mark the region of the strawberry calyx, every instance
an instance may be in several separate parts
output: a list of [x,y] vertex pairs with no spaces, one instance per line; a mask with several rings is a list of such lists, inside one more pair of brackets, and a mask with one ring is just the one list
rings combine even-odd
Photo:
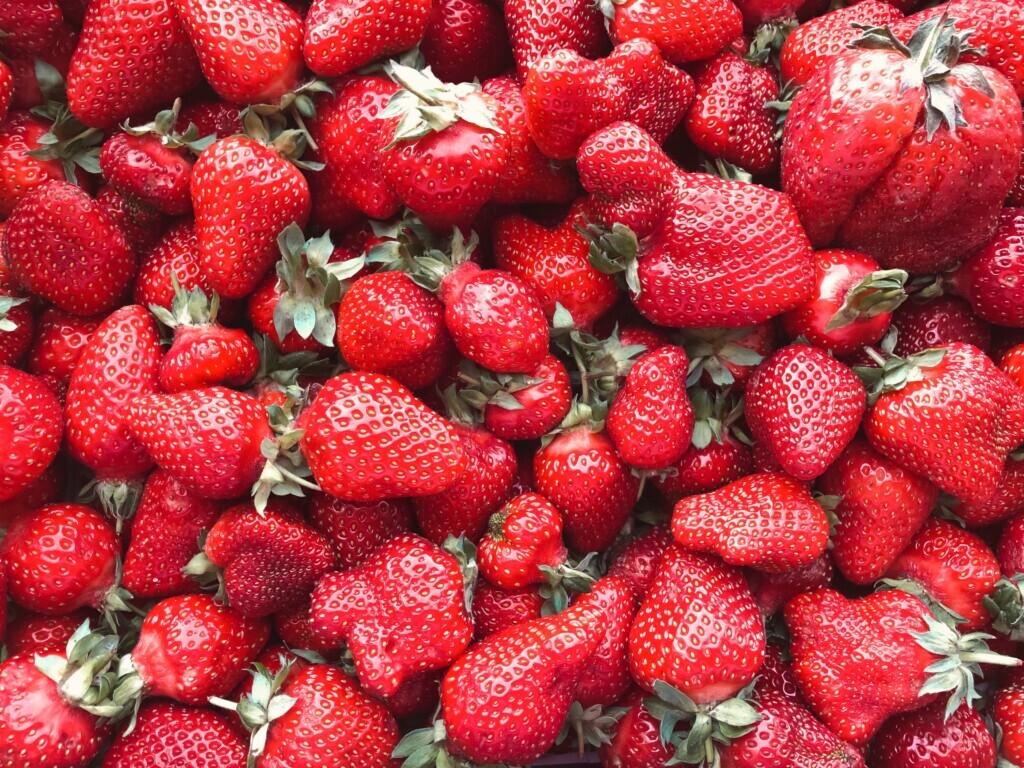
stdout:
[[489,404],[508,410],[522,410],[524,406],[514,397],[512,393],[543,383],[544,380],[524,374],[495,373],[481,367],[466,358],[460,362],[458,374],[459,381],[466,385],[458,389],[458,397],[469,406],[482,412]]
[[698,704],[681,691],[666,682],[659,680],[654,683],[654,697],[645,699],[644,704],[653,717],[660,721],[659,737],[662,743],[675,749],[672,763],[720,765],[716,744],[726,744],[747,733],[761,720],[761,716],[750,702],[752,684],[738,693],[736,697],[714,704]]
[[91,631],[90,623],[87,619],[69,638],[64,656],[56,655],[35,656],[35,666],[44,675],[55,683],[62,699],[75,706],[101,718],[116,719],[122,712],[122,708],[113,703],[110,697],[117,679],[117,659],[118,639],[115,635]]
[[776,111],[776,128],[775,137],[777,141],[782,139],[786,120],[792,105],[793,101],[802,86],[796,84],[790,81],[782,84],[778,99],[766,102],[765,107]]
[[593,403],[588,403],[578,398],[574,398],[572,405],[560,424],[541,438],[541,447],[546,447],[557,435],[580,429],[585,429],[589,432],[600,432],[604,427],[608,411],[608,403],[600,399],[595,399]]
[[705,159],[702,164],[706,173],[728,181],[735,181],[751,183],[754,179],[753,174],[739,166],[728,162],[721,158],[717,158],[710,159]]
[[299,351],[282,355],[272,341],[262,334],[254,334],[253,339],[260,358],[259,366],[250,387],[254,395],[265,402],[269,399],[278,399],[285,404],[290,397],[294,402],[301,402],[306,396],[306,392],[299,382],[299,376],[322,376],[328,378],[340,372],[340,367],[310,351]]
[[175,128],[182,104],[180,96],[174,102],[171,109],[161,111],[156,114],[153,121],[137,126],[130,125],[127,121],[122,125],[122,129],[130,135],[138,137],[149,135],[157,136],[163,146],[171,149],[180,148],[186,148],[197,156],[218,138],[213,134],[200,138],[197,126],[190,122],[184,131],[180,133],[176,132]]
[[21,298],[10,296],[0,296],[0,332],[11,332],[17,329],[18,325],[13,320],[9,319],[8,315],[13,308],[21,305],[27,302],[28,298]]
[[96,478],[85,485],[80,494],[81,500],[89,502],[96,500],[105,514],[115,522],[115,530],[120,535],[125,520],[129,519],[134,516],[141,498],[143,487],[142,481],[135,479],[125,480],[114,478]]
[[[430,726],[411,731],[404,736],[392,752],[392,757],[402,759],[401,768],[426,768],[431,765],[440,768],[485,768],[466,760],[452,756],[446,748],[447,734],[443,720],[439,718]],[[486,768],[509,768],[506,766],[492,765]]]
[[471,614],[476,584],[479,578],[479,567],[477,563],[477,546],[462,535],[457,538],[450,534],[441,547],[456,559],[459,565],[463,580],[464,602],[467,613]]
[[756,29],[748,49],[744,53],[737,52],[750,63],[763,66],[770,63],[777,69],[779,65],[779,59],[782,49],[789,34],[795,30],[799,23],[796,18],[787,18],[764,23]]
[[727,387],[735,383],[736,378],[729,366],[752,368],[760,364],[765,358],[754,349],[741,342],[755,330],[750,328],[729,329],[717,328],[687,330],[683,336],[682,345],[689,361],[686,386],[693,387],[706,374],[713,384],[720,387]]
[[[371,224],[377,237],[383,241],[372,245],[365,255],[366,264],[378,264],[381,271],[405,271],[417,285],[440,296],[442,301],[455,299],[466,281],[478,267],[472,262],[472,256],[480,241],[476,232],[470,230],[468,239],[457,226],[448,238],[437,238],[411,213],[396,221],[385,225]],[[464,264],[465,278],[458,281],[450,279]]]
[[621,275],[632,297],[637,298],[641,292],[637,260],[639,245],[636,234],[626,225],[617,222],[609,228],[585,220],[583,225],[577,224],[573,227],[589,244],[589,263],[602,274],[617,276]]
[[571,597],[575,595],[589,593],[600,575],[598,567],[597,553],[592,551],[579,560],[568,559],[558,566],[540,565],[539,570],[544,574],[546,581],[539,589],[539,594],[546,599],[541,608],[541,615],[548,616],[560,613],[568,608]]
[[85,125],[74,116],[68,107],[65,82],[57,69],[43,61],[35,59],[35,74],[45,101],[31,110],[32,114],[51,123],[51,129],[38,140],[39,147],[28,152],[29,156],[42,160],[58,160],[62,165],[66,180],[72,184],[79,184],[75,169],[79,168],[90,174],[100,174],[99,154],[104,138],[103,132]]
[[199,287],[189,290],[183,289],[176,275],[172,273],[171,280],[174,293],[170,309],[156,304],[150,304],[149,309],[159,322],[170,329],[188,326],[213,325],[216,321],[220,306],[220,296],[212,290],[209,296]]
[[880,344],[881,352],[871,347],[864,347],[865,352],[878,366],[855,366],[854,371],[860,378],[867,388],[869,405],[875,403],[882,394],[899,391],[911,383],[922,381],[926,378],[926,372],[938,366],[944,359],[947,350],[940,348],[927,349],[904,358],[896,356],[892,351],[896,341],[896,333],[889,333]]
[[556,346],[575,361],[577,371],[572,377],[580,382],[583,402],[593,402],[600,400],[606,403],[610,402],[638,358],[648,349],[642,344],[624,345],[620,342],[617,325],[606,339],[601,339],[586,331],[578,329],[571,315],[560,303],[556,303],[556,308],[552,318],[550,335]]
[[315,96],[322,94],[334,94],[333,89],[325,81],[314,79],[281,96],[277,103],[271,104],[267,103],[251,105],[250,109],[265,120],[272,121],[281,129],[286,127],[290,118],[304,138],[307,145],[316,151],[318,147],[304,121],[316,117]]
[[996,585],[991,595],[985,596],[981,602],[992,618],[992,625],[993,630],[1015,642],[1024,641],[1024,574],[1018,573],[1009,577],[1001,579]]
[[574,701],[571,705],[564,725],[555,743],[563,744],[572,736],[578,748],[578,756],[583,757],[588,746],[595,749],[611,742],[613,730],[621,717],[626,713],[627,709],[622,707],[603,708],[599,703],[586,708],[578,701]]
[[300,169],[314,171],[322,170],[325,164],[315,161],[303,160],[302,157],[307,147],[311,146],[308,131],[301,129],[289,128],[286,120],[276,111],[269,115],[261,114],[258,104],[244,109],[241,114],[244,135],[253,140],[271,149]]
[[212,562],[205,551],[206,542],[208,535],[208,531],[204,529],[200,533],[198,542],[200,551],[192,557],[183,569],[184,573],[197,582],[204,591],[215,591],[215,599],[225,605],[229,605],[229,600],[226,590],[226,584],[223,569]]
[[834,314],[825,328],[827,333],[846,326],[862,319],[872,318],[882,314],[893,312],[905,301],[908,295],[905,288],[909,273],[902,269],[876,270],[867,275],[858,283],[849,289],[839,310]]
[[312,472],[298,444],[305,431],[295,427],[299,402],[290,396],[282,407],[276,403],[266,406],[269,423],[276,437],[264,439],[260,449],[266,461],[260,476],[252,488],[254,508],[262,515],[265,511],[270,495],[282,496],[287,495],[304,497],[304,489],[319,491],[320,487],[312,479]]

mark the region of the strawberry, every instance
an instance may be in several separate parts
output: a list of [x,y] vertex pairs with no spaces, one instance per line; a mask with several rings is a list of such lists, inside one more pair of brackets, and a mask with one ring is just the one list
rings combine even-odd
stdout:
[[780,350],[759,366],[746,387],[745,413],[747,422],[755,439],[764,444],[786,472],[798,479],[808,481],[822,474],[832,463],[856,434],[866,407],[865,387],[850,369],[815,347],[796,343]]
[[10,69],[6,63],[0,62],[0,122],[4,119],[8,112],[13,95],[14,89],[14,80]]
[[103,213],[99,205],[86,192],[67,182],[54,180],[37,187],[23,198],[7,222],[3,232],[2,253],[15,279],[29,291],[74,314],[88,315],[108,312],[120,304],[133,278],[136,266],[135,259],[122,233]]
[[982,716],[970,705],[963,704],[947,718],[942,703],[938,702],[925,708],[891,718],[882,726],[872,741],[870,749],[871,765],[877,768],[933,768],[942,765],[976,768],[995,765],[996,746]]
[[166,698],[185,704],[204,705],[210,696],[225,696],[243,679],[246,670],[266,643],[270,634],[269,627],[264,620],[241,617],[208,595],[183,595],[167,598],[157,603],[146,616],[139,631],[138,640],[130,655],[122,659],[122,677],[115,692],[115,700],[132,703],[132,699],[142,694]]
[[31,109],[43,100],[43,91],[47,89],[47,76],[40,77],[37,61],[47,65],[57,72],[62,81],[66,79],[72,58],[80,36],[79,30],[66,25],[62,25],[52,46],[45,51],[33,57],[28,55],[10,58],[7,62],[14,80],[14,90],[11,101],[12,109]]
[[169,311],[175,295],[173,278],[186,290],[198,288],[206,292],[212,291],[209,282],[200,266],[198,258],[198,245],[194,224],[190,221],[183,220],[170,227],[159,240],[142,258],[134,285],[134,302],[147,307],[157,305]]
[[461,82],[482,81],[500,74],[508,68],[512,59],[502,12],[484,0],[438,0],[432,3],[420,49],[426,63],[442,81],[456,83]]
[[[974,65],[956,70],[957,52],[966,46],[967,33],[960,31],[950,19],[934,17],[918,26],[909,48],[900,44],[887,29],[873,28],[865,35],[867,47],[851,50],[826,63],[794,99],[784,126],[781,188],[790,195],[812,242],[818,247],[830,243],[867,252],[884,267],[923,273],[951,267],[963,254],[984,243],[997,227],[998,206],[1009,192],[1020,157],[1020,115],[1010,83],[996,71]],[[921,87],[921,72],[935,65],[950,73]],[[878,89],[862,90],[857,84],[868,78],[881,84]],[[850,141],[834,142],[834,136],[850,134]]]
[[[241,105],[264,102],[275,102],[298,85],[303,72],[302,46],[303,24],[300,16],[280,0],[252,0],[241,6],[228,0],[170,0],[196,53],[206,79],[222,99]],[[225,38],[230,38],[232,44],[224,45]]]
[[547,601],[535,586],[526,587],[513,590],[505,590],[481,579],[477,582],[473,602],[474,639],[480,641],[493,634],[542,616],[543,607]]
[[426,30],[432,5],[430,0],[400,0],[396,3],[374,2],[368,5],[351,0],[313,0],[306,18],[306,27],[303,45],[303,56],[310,69],[320,76],[333,77],[349,73],[377,60],[406,51],[421,41]]
[[492,584],[508,591],[545,582],[545,569],[554,569],[566,562],[568,553],[562,541],[562,522],[560,512],[537,493],[526,493],[512,499],[500,510],[491,516],[487,533],[479,541],[477,558],[481,575]]
[[955,505],[955,514],[970,528],[980,527],[1001,521],[1024,510],[1024,460],[1010,458],[1007,462],[995,493],[982,503],[960,503]]
[[646,597],[655,577],[664,552],[674,542],[667,528],[658,526],[645,533],[630,539],[612,552],[614,558],[608,568],[608,575],[619,577],[628,583],[639,601]]
[[600,747],[601,764],[610,768],[654,768],[665,765],[673,756],[675,750],[660,739],[660,721],[653,716],[644,704],[644,693],[636,690],[620,702],[619,706],[625,708],[624,714],[619,718],[609,741]]
[[833,582],[834,570],[831,558],[827,551],[808,566],[778,573],[751,570],[747,571],[747,580],[753,597],[764,617],[770,618],[792,598],[807,591],[830,586]]
[[90,339],[103,318],[91,318],[72,315],[54,307],[47,307],[40,315],[27,366],[30,372],[38,376],[48,375],[65,382],[69,381],[75,367]]
[[1024,572],[1024,515],[1017,513],[1007,522],[997,548],[997,556],[1004,574],[1008,576]]
[[62,441],[61,405],[41,379],[5,365],[0,365],[0,410],[4,418],[4,435],[3,448],[0,454],[0,501],[6,501],[15,497],[41,477],[56,455]]
[[402,499],[387,499],[375,502],[350,502],[337,499],[322,493],[314,493],[309,512],[310,522],[328,541],[334,554],[336,569],[342,571],[350,570],[361,565],[378,549],[393,537],[411,530],[414,522],[409,501]]
[[[782,315],[780,319],[783,330],[791,339],[801,335],[812,344],[838,356],[849,355],[859,351],[863,346],[878,343],[888,329],[892,314],[907,298],[903,287],[908,275],[903,270],[881,270],[871,257],[855,251],[841,250],[825,250],[815,252],[815,285],[810,300]],[[870,0],[855,7],[865,4],[873,4],[875,0]]]
[[222,514],[206,535],[202,552],[187,565],[186,572],[201,579],[212,575],[214,584],[220,580],[221,592],[233,610],[244,617],[261,617],[296,607],[308,596],[319,579],[333,567],[334,557],[327,540],[304,521],[300,512],[283,504],[272,504],[262,512],[257,512],[252,504],[240,504],[231,507]]
[[1015,685],[999,691],[992,703],[991,714],[993,722],[1001,736],[999,748],[1001,756],[1012,765],[1024,762],[1024,727],[1020,724],[1024,723],[1024,687]]
[[0,28],[5,32],[2,44],[3,53],[10,55],[37,55],[44,52],[54,43],[63,21],[63,16],[60,6],[53,0],[30,0],[26,2],[7,6],[0,12]]
[[569,312],[576,328],[587,329],[617,302],[619,294],[613,278],[596,270],[589,262],[589,243],[575,228],[585,223],[584,206],[577,202],[563,221],[553,228],[549,228],[517,213],[506,214],[495,223],[493,235],[495,262],[497,267],[518,277],[533,288],[547,317],[551,320],[559,304]]
[[18,518],[31,513],[43,505],[57,501],[64,488],[67,472],[67,465],[59,453],[55,461],[48,466],[36,480],[8,500],[0,503],[0,526],[7,528]]
[[603,615],[604,630],[602,639],[595,650],[592,663],[586,668],[577,685],[576,700],[585,709],[595,706],[610,707],[632,686],[629,667],[628,652],[628,640],[632,623],[637,606],[633,589],[625,580],[615,576],[605,576],[595,582],[589,592],[578,597],[575,602],[575,607],[592,606]]
[[310,212],[309,188],[301,172],[274,149],[245,136],[236,136],[218,140],[204,150],[193,167],[191,189],[199,251],[199,263],[213,289],[226,298],[241,298],[249,294],[276,259],[278,253],[277,236],[289,224],[296,221],[300,227],[305,225]]
[[609,33],[616,43],[645,37],[660,48],[667,59],[678,65],[709,58],[742,33],[742,17],[736,6],[729,0],[715,0],[699,3],[692,0],[655,0],[651,3],[640,0],[604,0],[598,5],[608,20]]
[[991,239],[952,274],[949,279],[954,290],[968,300],[976,315],[987,321],[1001,325],[1019,327],[1024,326],[1024,314],[1018,305],[1015,288],[1024,273],[1024,208],[1005,208],[1000,212],[999,226]]
[[644,470],[664,469],[679,460],[689,447],[693,429],[694,412],[686,393],[685,385],[688,361],[682,349],[669,345],[643,355],[631,368],[608,413],[607,424],[608,433],[621,459],[631,466]]
[[103,186],[96,194],[95,198],[105,216],[123,233],[127,242],[133,253],[144,253],[157,242],[166,226],[166,220],[163,214],[148,206],[129,200],[111,186]]
[[505,168],[510,148],[510,140],[504,127],[505,116],[500,104],[481,92],[479,86],[465,83],[454,85],[443,83],[428,70],[422,72],[391,61],[386,68],[388,75],[402,87],[389,101],[381,116],[395,125],[390,143],[382,150],[381,165],[384,178],[404,205],[411,209],[430,227],[443,231],[453,226],[467,227],[494,190]]
[[86,125],[106,129],[140,112],[146,112],[169,103],[201,81],[199,63],[186,34],[186,29],[171,0],[103,0],[90,3],[77,47],[68,71],[68,103],[74,115]]
[[709,388],[728,388],[735,392],[743,392],[756,367],[777,348],[776,331],[773,323],[767,322],[747,328],[730,329],[718,328],[697,328],[684,331],[682,344],[690,361],[687,385],[700,383]]
[[131,536],[124,559],[123,585],[137,599],[161,598],[199,590],[198,586],[182,570],[199,550],[198,540],[202,530],[211,528],[220,513],[220,506],[214,502],[198,497],[163,469],[156,469],[147,477],[131,529]]
[[976,316],[967,301],[954,296],[941,296],[921,303],[914,301],[906,302],[892,315],[892,325],[897,331],[894,353],[903,356],[915,354],[931,348],[942,347],[954,342],[963,342],[987,351],[990,346],[990,328],[988,324]]
[[844,52],[861,33],[851,24],[856,23],[873,27],[885,27],[893,25],[902,20],[903,15],[895,5],[879,0],[866,0],[844,7],[838,8],[801,24],[787,36],[779,57],[781,82],[801,86],[806,85],[818,70]]
[[1020,344],[1012,348],[1005,353],[1000,361],[999,366],[1017,385],[1024,389],[1024,344]]
[[629,516],[639,489],[639,480],[618,455],[610,438],[604,432],[595,432],[585,425],[558,434],[534,455],[533,466],[537,491],[555,505],[563,515],[566,542],[571,549],[586,552],[606,549],[614,540]]
[[32,345],[35,325],[32,308],[13,282],[6,264],[0,258],[0,365],[14,366],[20,364]]
[[945,347],[927,351],[907,359],[892,357],[884,361],[884,369],[866,369],[871,377],[883,376],[887,383],[871,391],[870,399],[874,401],[864,421],[864,432],[873,448],[884,456],[925,477],[941,489],[968,503],[982,502],[996,492],[1008,453],[1024,440],[1024,394],[977,348],[961,343],[952,343]]
[[187,764],[200,768],[244,768],[246,760],[246,746],[242,738],[223,715],[211,709],[185,706],[167,701],[154,701],[143,704],[137,715],[134,729],[128,734],[122,734],[115,738],[102,763],[103,768],[132,768],[137,766]]
[[977,631],[988,624],[989,616],[982,603],[984,599],[991,596],[1000,577],[1000,567],[995,555],[979,537],[946,520],[933,518],[927,521],[887,571],[887,583],[918,595],[930,605],[939,604],[932,611],[940,617],[943,610],[952,613],[962,631]]
[[392,539],[370,556],[363,565],[346,572],[329,574],[321,579],[313,594],[312,611],[314,631],[321,639],[344,643],[352,654],[360,683],[370,692],[383,696],[393,695],[411,675],[428,670],[443,669],[464,652],[472,639],[473,627],[466,603],[473,587],[456,557],[415,534],[403,534]]
[[[685,498],[676,504],[672,517],[672,535],[685,548],[719,554],[728,564],[747,566],[770,572],[782,572],[808,566],[821,556],[827,544],[829,532],[827,517],[804,485],[783,474],[755,474],[741,479],[705,495]],[[798,539],[793,536],[793,531],[801,531]]]
[[928,517],[938,498],[938,491],[928,481],[875,452],[866,441],[857,437],[843,452],[821,479],[820,488],[822,492],[837,499],[832,511],[836,519],[832,556],[836,566],[846,579],[855,584],[870,584],[883,576]]
[[[403,386],[389,377],[368,373],[344,373],[329,380],[302,415],[299,426],[305,430],[300,446],[319,485],[326,493],[345,500],[367,502],[402,496],[425,496],[442,492],[458,480],[466,466],[467,460],[461,442],[452,426],[428,409]],[[366,421],[367,408],[378,415],[374,421]]]
[[9,657],[18,654],[50,654],[63,652],[70,639],[83,623],[92,617],[92,612],[85,609],[80,610],[58,616],[49,616],[21,611],[7,625],[5,644]]
[[144,447],[158,465],[193,493],[208,499],[231,499],[248,493],[259,478],[265,462],[260,446],[272,435],[265,410],[260,402],[252,397],[223,387],[216,386],[172,394],[155,394],[135,399],[127,408],[127,424],[132,434]]
[[90,508],[79,504],[54,504],[44,506],[30,515],[19,519],[8,533],[2,545],[7,564],[8,593],[19,606],[31,611],[48,615],[61,615],[83,607],[113,610],[123,609],[125,605],[115,587],[115,566],[120,553],[120,544],[112,527],[97,513]]
[[519,75],[523,78],[529,66],[538,58],[561,49],[570,49],[589,59],[596,59],[608,50],[609,45],[601,14],[594,4],[583,0],[509,0],[505,4],[505,20],[509,38]]

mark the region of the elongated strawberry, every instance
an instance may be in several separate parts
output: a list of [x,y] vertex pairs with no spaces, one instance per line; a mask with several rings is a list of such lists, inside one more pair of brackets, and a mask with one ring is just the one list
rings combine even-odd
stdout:
[[46,470],[56,455],[61,443],[61,405],[41,379],[5,365],[0,365],[0,411],[4,416],[5,439],[0,454],[0,501],[7,501],[31,486]]
[[381,546],[393,537],[411,530],[414,520],[409,501],[402,499],[391,499],[365,503],[344,501],[322,493],[315,493],[312,498],[309,514],[310,522],[328,540],[335,557],[335,565],[338,570],[349,570],[362,564]]
[[610,707],[633,685],[629,667],[628,642],[631,626],[638,604],[632,587],[623,579],[610,575],[598,579],[588,592],[577,597],[574,604],[577,608],[593,606],[603,617],[603,636],[595,650],[592,662],[585,670],[577,685],[576,700],[585,710],[595,706]]
[[670,61],[680,64],[709,58],[742,33],[742,17],[737,7],[729,0],[715,0],[709,3],[698,3],[693,0],[659,0],[649,3],[642,0],[605,0],[599,6],[609,21],[609,32],[616,42],[641,38],[646,38],[656,43]]

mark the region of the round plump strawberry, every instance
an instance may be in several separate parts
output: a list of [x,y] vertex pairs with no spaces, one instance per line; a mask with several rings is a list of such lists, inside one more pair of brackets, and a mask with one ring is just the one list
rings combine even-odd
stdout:
[[895,716],[884,724],[872,741],[870,749],[871,765],[875,768],[933,768],[937,763],[949,768],[985,768],[996,763],[996,745],[981,714],[969,704],[963,704],[947,717],[943,703],[939,702],[914,712]]
[[5,365],[0,366],[0,443],[0,501],[11,499],[38,479],[54,459],[62,441],[62,409],[55,396],[41,379]]

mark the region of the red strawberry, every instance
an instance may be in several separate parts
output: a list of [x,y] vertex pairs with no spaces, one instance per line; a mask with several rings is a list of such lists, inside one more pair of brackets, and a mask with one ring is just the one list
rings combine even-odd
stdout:
[[[813,345],[839,356],[849,355],[860,351],[863,346],[878,343],[888,328],[893,311],[907,298],[903,287],[908,275],[901,270],[879,270],[877,263],[866,254],[845,250],[824,250],[815,253],[815,288],[808,302],[780,316],[782,328],[791,339],[801,335]],[[874,4],[874,0],[868,0],[865,4]]]
[[603,637],[595,650],[592,662],[586,668],[577,685],[576,700],[585,709],[595,706],[610,707],[632,686],[628,656],[628,640],[632,623],[637,606],[633,589],[625,580],[615,576],[605,576],[595,582],[589,592],[578,597],[575,602],[575,607],[592,606],[603,615]]
[[130,734],[122,734],[115,738],[102,763],[102,768],[134,768],[145,765],[161,765],[188,764],[198,768],[244,768],[246,760],[246,745],[243,739],[222,714],[207,708],[191,707],[165,701],[157,701],[144,704],[137,715],[134,728]]
[[54,43],[63,21],[63,15],[59,4],[53,0],[29,0],[25,2],[5,6],[0,13],[0,27],[5,33],[0,47],[7,55],[37,55],[44,52]]
[[[902,47],[887,30],[867,33],[869,47],[849,51],[826,63],[796,97],[788,114],[783,138],[782,189],[790,195],[814,245],[831,244],[867,252],[884,267],[926,272],[951,267],[963,254],[984,243],[997,227],[998,207],[1011,188],[1020,153],[1020,115],[1010,83],[996,71],[985,68],[955,69],[956,55],[950,55],[939,64],[934,51],[959,51],[967,36],[948,19],[935,17],[918,27],[911,48]],[[950,73],[921,87],[921,72],[934,63]],[[869,79],[880,87],[864,90],[858,85]]]
[[192,492],[209,499],[229,499],[247,494],[258,479],[266,461],[260,447],[272,435],[264,407],[256,398],[222,387],[216,386],[173,394],[156,394],[136,399],[128,407],[127,422],[132,434],[146,449],[158,465]]
[[674,749],[660,740],[660,721],[653,716],[644,704],[644,692],[636,691],[619,703],[626,710],[618,720],[609,741],[600,747],[601,764],[610,768],[657,768],[666,764],[674,756]]
[[742,17],[736,6],[729,0],[713,0],[709,2],[696,2],[692,0],[604,0],[599,7],[609,20],[609,31],[613,41],[620,42],[646,37],[657,45],[672,63],[681,64],[709,58],[742,33]]
[[983,718],[971,705],[963,704],[950,716],[946,716],[943,705],[939,702],[924,708],[889,719],[880,729],[872,741],[870,749],[871,765],[875,768],[937,768],[942,765],[951,768],[981,768],[994,765],[996,758],[996,746]]
[[1003,356],[1000,362],[999,367],[1019,386],[1024,390],[1024,343],[1014,347],[1007,351]]
[[495,633],[540,617],[546,600],[535,586],[526,587],[514,590],[505,590],[482,579],[477,582],[473,602],[474,639],[480,641]]
[[58,458],[47,467],[38,478],[18,493],[6,501],[0,503],[0,526],[7,528],[17,519],[33,512],[43,505],[57,501],[64,489],[67,471],[66,463],[58,453]]
[[665,551],[674,542],[667,528],[660,526],[629,540],[622,546],[613,551],[614,557],[608,569],[608,576],[616,576],[629,583],[639,602],[645,598],[652,584]]
[[188,564],[187,572],[200,578],[210,575],[221,582],[221,590],[233,610],[245,617],[261,617],[296,607],[309,596],[320,577],[333,568],[334,556],[326,539],[304,521],[300,512],[283,504],[271,504],[262,512],[257,512],[252,504],[239,504],[226,510],[208,532],[203,545],[203,553]]
[[157,242],[165,227],[165,216],[148,206],[130,201],[110,186],[104,186],[97,193],[95,198],[105,216],[123,233],[129,246],[134,253],[144,253]]
[[79,38],[79,30],[66,25],[62,25],[52,46],[44,52],[33,57],[28,55],[10,58],[7,62],[14,80],[14,92],[12,96],[11,107],[17,109],[30,109],[40,104],[43,100],[43,90],[47,90],[48,79],[45,75],[40,77],[36,62],[40,62],[53,68],[61,78],[65,81]]
[[700,383],[709,388],[728,388],[735,392],[743,392],[750,377],[758,365],[777,348],[775,327],[773,323],[765,322],[749,328],[728,329],[718,328],[697,328],[683,332],[683,346],[690,360],[688,385]]
[[755,439],[764,444],[785,471],[797,479],[808,481],[822,474],[832,463],[856,434],[866,407],[865,387],[849,368],[815,347],[795,343],[780,350],[759,366],[746,387],[745,413],[747,422]]
[[137,599],[161,598],[195,591],[199,588],[182,570],[200,549],[198,542],[201,531],[211,528],[220,513],[220,505],[196,496],[164,470],[156,469],[146,479],[137,511],[132,523],[131,534],[124,561],[123,585]]
[[201,80],[199,63],[171,0],[104,0],[90,3],[83,25],[82,33],[68,72],[68,101],[72,112],[85,124],[104,130],[138,113],[164,106],[189,90]]
[[960,503],[955,505],[955,514],[970,528],[980,527],[1001,521],[1024,510],[1024,461],[1011,458],[1007,462],[996,492],[982,503]]
[[12,99],[14,88],[14,80],[10,69],[6,63],[0,62],[0,122],[6,117]]
[[431,7],[431,0],[400,0],[394,3],[374,2],[369,5],[352,0],[313,0],[307,16],[303,52],[307,64],[318,76],[329,77],[343,75],[380,59],[406,51],[420,42],[426,30]]
[[[303,412],[299,427],[305,430],[300,445],[319,485],[328,494],[350,501],[373,501],[402,496],[424,496],[442,492],[456,482],[466,467],[466,457],[461,442],[452,426],[428,409],[403,386],[389,377],[367,373],[346,373],[333,378],[325,384],[311,405]],[[367,410],[377,416],[367,420]]]
[[32,309],[27,300],[15,286],[5,262],[0,258],[0,365],[16,366],[20,364],[33,343],[33,334],[35,323]]
[[484,0],[438,0],[432,3],[420,49],[426,63],[441,80],[447,82],[461,82],[482,81],[500,74],[508,68],[512,59],[502,12]]
[[539,494],[527,493],[513,498],[500,510],[492,515],[488,525],[488,532],[480,539],[477,558],[481,575],[492,584],[508,591],[545,582],[545,568],[552,569],[565,563],[568,553],[562,541],[562,521],[560,513]]
[[[829,532],[827,516],[804,485],[783,474],[757,474],[745,477],[708,494],[686,498],[676,504],[672,517],[672,533],[677,542],[686,548],[719,554],[727,563],[773,572],[781,572],[808,566],[821,556],[827,544]],[[800,537],[793,536],[793,531],[800,531]]]
[[181,221],[168,229],[142,259],[135,279],[134,290],[135,302],[145,307],[158,306],[170,311],[175,293],[172,279],[176,279],[182,288],[189,291],[198,288],[206,292],[211,292],[209,281],[200,266],[198,258],[198,243],[193,222]]
[[820,486],[822,492],[838,499],[832,511],[836,519],[832,556],[835,564],[844,577],[855,584],[868,584],[882,577],[928,517],[938,498],[938,491],[925,479],[906,470],[875,452],[867,442],[859,438],[851,443],[822,478]]
[[228,0],[170,0],[198,57],[204,76],[216,92],[227,101],[242,105],[264,102],[275,102],[298,85],[303,72],[302,47],[303,26],[301,17],[281,0],[252,0],[241,6]]
[[1007,522],[1000,539],[997,551],[997,556],[1004,574],[1008,576],[1018,573],[1024,573],[1024,515],[1018,513]]
[[36,188],[23,199],[9,219],[3,232],[2,252],[15,279],[28,290],[74,314],[88,315],[108,312],[120,304],[135,273],[135,258],[120,230],[105,216],[97,202],[79,188],[64,181],[50,181]]
[[309,514],[311,524],[328,540],[335,557],[335,568],[342,571],[350,570],[364,563],[375,551],[392,538],[411,529],[413,525],[413,516],[409,501],[402,499],[390,499],[364,503],[343,501],[322,493],[314,493]]
[[538,58],[561,49],[570,49],[589,59],[596,59],[608,50],[609,44],[600,11],[592,3],[585,0],[508,0],[505,4],[505,19],[509,38],[519,75],[523,78],[529,66]]
[[824,554],[807,566],[779,573],[774,573],[752,570],[747,571],[747,580],[756,603],[766,619],[772,616],[792,598],[805,592],[832,585],[834,572],[831,558],[826,550]]
[[[975,314],[987,321],[1001,325],[1019,327],[1024,326],[1024,313],[1020,308],[1015,286],[1024,278],[1024,208],[1005,208],[1000,212],[999,225],[992,239],[976,252],[949,278],[953,288],[970,302]],[[1024,11],[1020,14],[1024,20]]]
[[49,616],[21,611],[7,625],[5,645],[10,657],[19,654],[50,654],[63,652],[73,635],[92,615],[92,611],[80,610],[58,616]]
[[894,353],[901,356],[912,355],[930,348],[943,347],[954,342],[965,342],[987,352],[990,345],[990,327],[986,322],[975,316],[969,304],[962,299],[954,296],[941,296],[922,303],[915,301],[906,302],[892,315],[892,325],[897,331]]
[[367,690],[382,696],[392,695],[412,675],[424,671],[444,668],[463,653],[472,639],[473,625],[467,607],[467,591],[471,589],[456,557],[416,535],[404,534],[391,540],[375,552],[363,565],[347,572],[329,574],[321,579],[313,594],[312,609],[314,631],[321,639],[344,643],[352,654],[360,682]]
[[103,318],[91,318],[72,315],[54,307],[46,307],[40,316],[37,329],[28,360],[28,370],[35,375],[47,375],[66,382],[70,380],[73,371],[92,335]]
[[42,380],[6,365],[0,365],[0,411],[3,415],[3,442],[0,451],[0,501],[11,499],[34,483],[45,471],[56,455],[62,440],[61,405]]
[[1024,762],[1024,706],[1024,686],[1014,685],[999,691],[992,704],[991,713],[993,722],[1001,734],[1000,753],[1012,765]]

